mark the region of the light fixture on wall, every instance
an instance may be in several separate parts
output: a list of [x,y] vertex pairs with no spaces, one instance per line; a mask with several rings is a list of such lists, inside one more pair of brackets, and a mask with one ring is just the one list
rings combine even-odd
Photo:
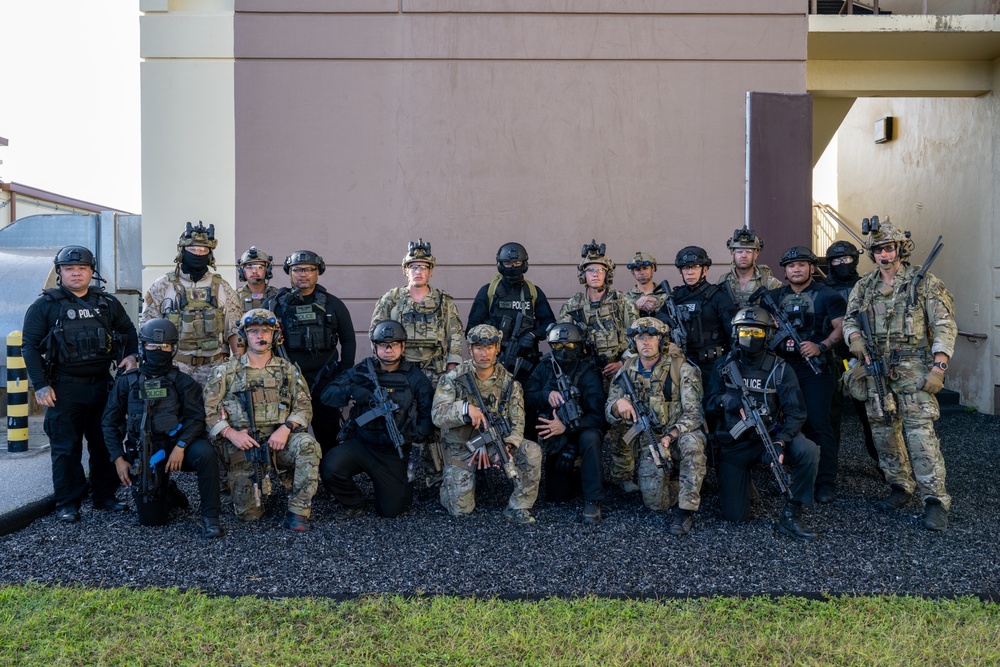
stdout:
[[876,144],[881,144],[893,140],[893,134],[894,118],[889,116],[876,120],[874,130],[874,140]]

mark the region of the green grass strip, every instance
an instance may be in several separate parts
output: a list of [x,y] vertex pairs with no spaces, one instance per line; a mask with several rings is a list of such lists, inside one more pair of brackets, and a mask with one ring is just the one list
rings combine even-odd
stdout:
[[820,601],[797,598],[714,598],[654,601],[611,600],[595,597],[568,600],[514,601],[437,597],[374,596],[343,602],[317,598],[268,599],[213,597],[197,591],[109,589],[30,585],[0,587],[0,665],[32,666],[177,665],[450,665],[591,665],[602,667],[629,665],[1000,665],[1000,607],[972,598],[932,600],[901,597],[838,597]]

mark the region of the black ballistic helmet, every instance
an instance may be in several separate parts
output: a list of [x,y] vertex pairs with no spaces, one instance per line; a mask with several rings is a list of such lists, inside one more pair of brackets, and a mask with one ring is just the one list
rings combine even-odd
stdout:
[[578,325],[571,323],[557,323],[550,326],[547,332],[547,342],[551,343],[580,343],[584,342],[584,337],[582,329]]
[[787,250],[782,256],[779,262],[780,266],[784,267],[789,264],[798,261],[805,261],[814,264],[818,264],[818,258],[810,249],[802,246],[796,246]]
[[285,258],[283,265],[283,269],[286,274],[290,274],[290,270],[292,266],[305,264],[317,266],[319,275],[322,275],[325,271],[326,265],[322,257],[315,252],[310,250],[297,250]]
[[678,251],[675,260],[675,265],[678,269],[690,266],[699,266],[712,267],[712,261],[708,256],[706,250],[697,246],[687,246]]
[[[508,242],[501,246],[498,251],[496,256],[497,270],[503,275],[509,278],[515,276],[513,274],[522,275],[528,271],[528,254],[523,245],[515,242]],[[503,262],[513,262],[515,261],[522,261],[522,266],[518,268],[507,268],[502,265]]]
[[55,266],[72,265],[85,265],[89,266],[96,271],[96,260],[92,252],[84,246],[72,245],[64,247],[58,251],[54,258],[53,262]]
[[849,241],[837,241],[830,245],[826,252],[826,257],[828,261],[834,258],[850,256],[856,258],[860,257],[861,251]]
[[407,338],[406,330],[400,322],[393,320],[384,320],[375,325],[370,335],[370,339],[373,344],[384,342],[405,342]]
[[150,320],[143,324],[138,333],[138,338],[141,343],[153,343],[157,344],[168,343],[176,344],[179,339],[178,331],[175,325],[166,318],[156,318]]
[[734,333],[738,326],[753,326],[762,328],[769,333],[774,329],[771,316],[766,310],[760,307],[746,307],[738,310],[731,322]]

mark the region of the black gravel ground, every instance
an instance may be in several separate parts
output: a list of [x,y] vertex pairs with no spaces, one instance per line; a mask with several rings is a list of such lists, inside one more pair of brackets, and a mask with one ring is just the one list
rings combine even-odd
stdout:
[[[874,511],[872,502],[888,492],[860,441],[860,429],[853,415],[845,419],[838,501],[806,510],[805,522],[820,533],[820,540],[805,545],[775,534],[772,519],[782,507],[773,478],[761,467],[754,479],[762,497],[749,524],[733,524],[720,520],[713,472],[706,479],[702,508],[689,535],[678,539],[666,532],[672,515],[645,511],[638,496],[625,497],[613,489],[604,505],[605,522],[593,528],[579,524],[580,505],[536,504],[537,525],[525,527],[510,525],[501,515],[510,487],[497,475],[495,492],[481,487],[474,515],[460,520],[447,515],[430,492],[420,491],[413,510],[392,521],[373,514],[346,521],[339,505],[325,494],[314,500],[313,531],[294,535],[278,527],[284,511],[284,496],[274,496],[262,521],[244,525],[229,513],[222,518],[228,535],[220,540],[202,540],[195,508],[181,513],[166,528],[140,528],[133,512],[113,515],[84,506],[83,522],[64,526],[50,514],[20,532],[0,538],[0,552],[6,557],[0,583],[75,583],[98,586],[174,586],[231,594],[352,596],[367,593],[533,596],[590,594],[634,597],[721,594],[830,593],[1000,596],[1000,508],[997,494],[1000,417],[958,412],[944,415],[938,425],[948,470],[948,488],[953,497],[950,529],[941,535],[921,529],[919,503],[886,515]],[[175,476],[197,506],[193,474]]]

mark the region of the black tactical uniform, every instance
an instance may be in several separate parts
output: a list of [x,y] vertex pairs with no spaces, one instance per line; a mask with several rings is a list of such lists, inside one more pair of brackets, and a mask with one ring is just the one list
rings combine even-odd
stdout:
[[[57,511],[63,521],[75,521],[88,484],[81,461],[83,438],[87,439],[90,470],[89,485],[95,509],[123,509],[115,498],[119,480],[109,455],[100,423],[112,379],[110,368],[123,356],[137,352],[137,332],[120,302],[101,288],[91,286],[85,296],[79,298],[63,286],[46,290],[27,310],[24,318],[22,352],[29,377],[36,393],[51,385],[56,397],[55,406],[45,409],[44,430],[50,441],[54,492]],[[92,254],[83,247],[69,246],[56,255],[56,264],[94,264]],[[79,256],[59,259],[76,247]]]
[[145,417],[152,436],[154,453],[163,450],[164,458],[156,467],[161,480],[159,493],[148,501],[142,497],[141,485],[133,479],[133,489],[140,525],[163,525],[167,520],[169,511],[179,492],[170,487],[169,475],[164,468],[174,446],[184,449],[183,471],[197,473],[202,518],[214,520],[216,526],[220,512],[220,496],[218,462],[215,452],[207,438],[205,422],[205,406],[201,386],[188,375],[172,367],[165,375],[149,375],[146,368],[133,370],[118,377],[109,396],[102,423],[111,461],[127,456],[122,443],[127,435],[132,447],[139,447],[144,412],[146,407],[141,393],[154,394],[158,397],[150,400],[150,411]]
[[354,329],[350,314],[343,302],[317,284],[314,291],[305,297],[290,288],[281,288],[275,296],[267,300],[266,308],[272,311],[280,322],[284,337],[283,347],[289,359],[298,365],[309,387],[313,410],[312,427],[324,453],[336,445],[341,419],[339,411],[324,409],[319,398],[323,390],[339,372],[354,365],[356,350]]
[[352,479],[355,474],[365,473],[370,476],[374,489],[374,507],[379,515],[391,518],[397,516],[408,508],[412,500],[412,484],[408,478],[408,462],[411,443],[427,441],[432,431],[431,411],[434,389],[422,371],[410,362],[402,359],[396,371],[382,371],[377,357],[370,357],[379,382],[399,408],[394,414],[396,424],[405,442],[401,459],[386,429],[383,417],[377,417],[362,426],[357,421],[371,409],[375,387],[365,361],[342,374],[323,391],[323,404],[336,409],[346,406],[353,397],[355,403],[342,433],[342,444],[324,454],[320,468],[321,478],[327,488],[349,511],[364,509],[366,499]]
[[[722,285],[711,284],[704,279],[692,287],[683,284],[672,289],[673,298],[687,332],[687,344],[685,353],[689,361],[696,364],[702,372],[703,381],[707,381],[716,360],[729,352],[731,341],[731,320],[736,310],[736,305]],[[662,307],[655,316],[669,326],[674,326]]]

